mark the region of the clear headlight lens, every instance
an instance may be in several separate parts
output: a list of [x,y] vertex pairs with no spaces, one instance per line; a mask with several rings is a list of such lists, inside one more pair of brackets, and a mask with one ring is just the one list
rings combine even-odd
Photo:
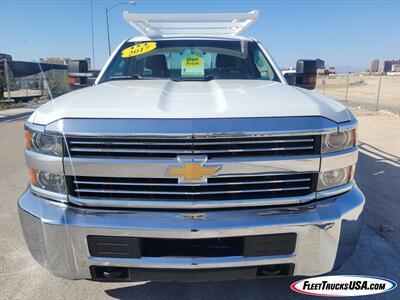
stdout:
[[66,185],[65,176],[60,174],[54,174],[46,171],[42,171],[31,169],[29,169],[28,172],[29,183],[34,186],[41,189],[52,192],[62,194],[67,194],[67,190]]
[[340,132],[335,132],[322,135],[321,144],[321,153],[329,153],[349,149],[357,145],[357,138],[356,129]]
[[353,179],[354,175],[355,166],[351,166],[343,168],[322,172],[319,175],[318,185],[317,190],[319,191],[334,188],[345,184],[349,182]]
[[62,156],[63,154],[62,137],[54,135],[51,135],[33,131],[26,130],[25,134],[25,138],[26,148],[33,151],[40,153],[45,154],[56,156]]

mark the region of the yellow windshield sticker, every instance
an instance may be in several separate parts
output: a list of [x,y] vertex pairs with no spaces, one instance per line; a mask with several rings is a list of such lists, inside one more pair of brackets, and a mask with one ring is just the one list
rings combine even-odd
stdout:
[[147,53],[157,48],[157,43],[155,42],[145,42],[147,43],[142,43],[134,45],[123,50],[122,51],[122,57],[125,58],[131,57]]
[[202,57],[198,56],[187,56],[189,57],[185,57],[183,61],[183,66],[186,68],[194,68],[203,67],[203,61]]

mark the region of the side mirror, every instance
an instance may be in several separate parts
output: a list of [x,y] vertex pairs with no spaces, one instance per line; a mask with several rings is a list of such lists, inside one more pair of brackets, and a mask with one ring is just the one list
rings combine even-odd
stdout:
[[316,78],[317,74],[316,69],[316,61],[314,60],[303,59],[297,61],[296,68],[296,73],[286,73],[284,76],[288,84],[310,90],[315,88],[316,84]]
[[[86,72],[69,72],[68,75],[68,80],[71,90],[74,90],[94,85],[96,79],[100,72],[99,70],[83,70]],[[77,63],[76,68],[72,69],[77,71],[81,71],[78,68],[79,65]]]

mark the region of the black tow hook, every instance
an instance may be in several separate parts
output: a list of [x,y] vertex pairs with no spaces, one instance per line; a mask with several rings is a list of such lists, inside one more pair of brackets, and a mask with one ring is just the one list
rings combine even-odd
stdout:
[[281,269],[279,265],[274,265],[270,266],[264,266],[259,268],[258,273],[261,276],[275,276],[280,275],[281,271]]
[[122,272],[119,270],[110,270],[106,271],[103,271],[103,276],[106,278],[112,279],[114,278],[118,278],[122,276]]

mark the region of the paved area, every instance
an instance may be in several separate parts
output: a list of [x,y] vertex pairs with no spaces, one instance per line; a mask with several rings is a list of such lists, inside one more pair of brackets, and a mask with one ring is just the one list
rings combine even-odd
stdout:
[[14,120],[27,117],[28,116],[36,109],[40,106],[38,105],[32,104],[28,104],[21,107],[12,108],[8,109],[0,110],[0,122],[8,121],[10,120]]
[[[0,122],[0,261],[0,299],[245,299],[305,299],[309,298],[290,291],[289,286],[294,279],[277,279],[202,283],[196,284],[166,283],[100,283],[82,280],[78,281],[70,281],[57,278],[38,265],[30,256],[22,236],[17,213],[17,200],[26,188],[26,179],[23,152],[23,120]],[[338,270],[333,274],[357,274],[387,277],[400,283],[400,229],[399,225],[400,205],[400,166],[399,162],[400,150],[400,118],[393,116],[361,116],[359,131],[361,146],[360,157],[356,177],[359,185],[367,197],[365,223],[359,244],[354,255]],[[370,296],[366,299],[400,299],[400,290],[398,287],[395,291],[378,296]]]

